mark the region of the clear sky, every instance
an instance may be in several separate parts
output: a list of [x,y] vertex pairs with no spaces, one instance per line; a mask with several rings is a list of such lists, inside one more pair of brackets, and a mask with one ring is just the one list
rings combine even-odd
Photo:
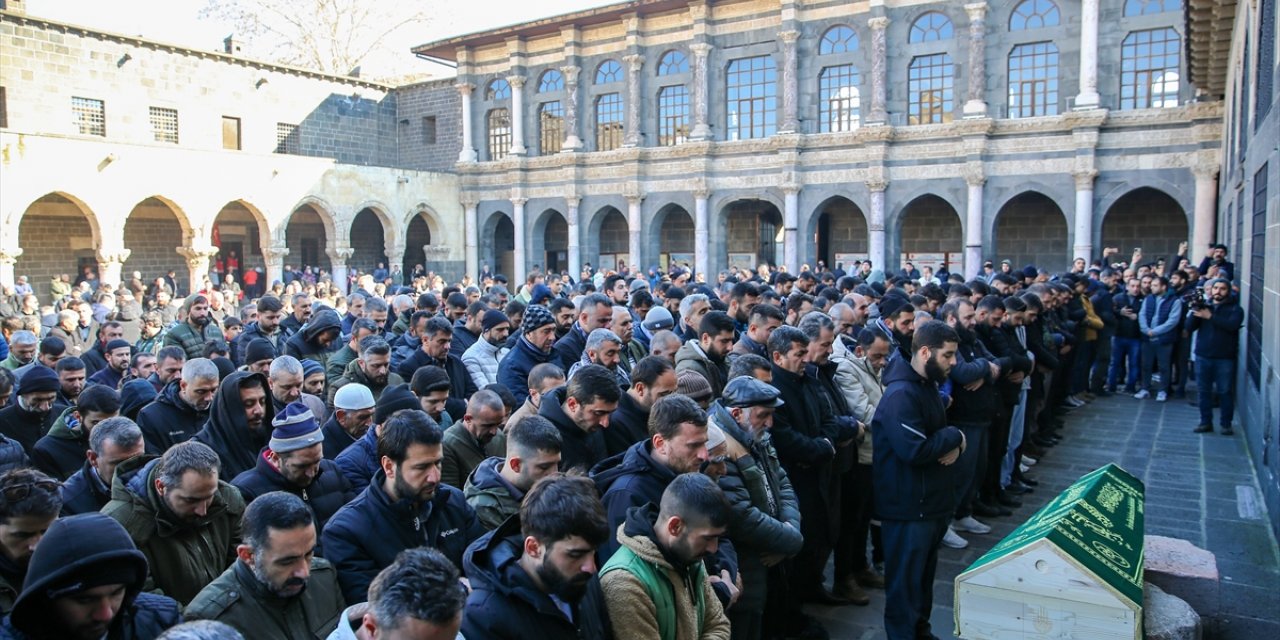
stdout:
[[[27,12],[32,15],[160,41],[197,49],[222,50],[222,40],[233,32],[232,26],[199,16],[209,0],[27,0]],[[619,0],[460,0],[369,0],[384,2],[397,2],[421,5],[429,17],[427,25],[404,33],[397,33],[377,62],[368,63],[371,67],[387,65],[390,71],[398,74],[413,72],[443,75],[452,71],[415,58],[408,50],[409,46],[462,34],[613,3]],[[305,0],[298,0],[305,7]]]

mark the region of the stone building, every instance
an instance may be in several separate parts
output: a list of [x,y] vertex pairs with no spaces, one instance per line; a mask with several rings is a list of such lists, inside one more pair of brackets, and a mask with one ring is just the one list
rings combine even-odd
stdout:
[[1185,78],[1184,21],[1179,0],[994,0],[966,3],[913,0],[637,0],[419,45],[414,53],[457,63],[462,139],[456,169],[467,219],[467,255],[519,277],[534,266],[578,273],[582,264],[687,262],[704,271],[765,261],[793,270],[822,259],[829,265],[869,256],[877,267],[946,262],[971,274],[986,257],[1060,268],[1074,256],[1099,256],[1105,246],[1168,255],[1184,239],[1201,246],[1214,234],[1222,103],[1200,100]]
[[1218,152],[1222,160],[1222,179],[1218,191],[1216,241],[1229,245],[1246,321],[1241,336],[1241,364],[1236,377],[1236,420],[1242,427],[1264,495],[1273,530],[1280,533],[1280,377],[1276,370],[1280,363],[1280,262],[1273,257],[1280,253],[1280,95],[1275,91],[1280,78],[1280,25],[1276,0],[1189,0],[1188,8],[1190,79],[1208,95],[1227,104]]
[[279,279],[283,265],[307,265],[330,270],[339,282],[350,267],[369,271],[379,262],[428,265],[452,279],[462,276],[464,237],[456,176],[449,172],[456,159],[458,93],[447,80],[398,87],[244,59],[231,53],[201,51],[37,18],[21,12],[21,3],[7,2],[0,14],[0,134],[0,283],[13,284],[15,273],[27,275],[40,295],[47,293],[50,277],[92,265],[108,283],[136,270],[149,279],[175,269],[181,287],[201,280],[220,250],[223,259],[235,252],[242,270],[263,265],[269,280]]

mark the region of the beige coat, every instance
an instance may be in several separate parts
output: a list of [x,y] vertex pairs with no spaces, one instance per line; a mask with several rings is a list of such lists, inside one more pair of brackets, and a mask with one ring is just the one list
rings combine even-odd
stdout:
[[836,382],[843,391],[854,416],[866,425],[867,430],[858,445],[858,464],[872,465],[872,440],[870,430],[873,417],[884,391],[882,372],[876,374],[866,359],[857,357],[837,339],[833,343],[832,361],[837,363]]

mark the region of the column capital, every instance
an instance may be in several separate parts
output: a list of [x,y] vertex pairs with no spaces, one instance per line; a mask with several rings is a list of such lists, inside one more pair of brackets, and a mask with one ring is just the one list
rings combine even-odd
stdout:
[[1092,190],[1094,181],[1098,175],[1098,170],[1081,170],[1072,173],[1075,181],[1076,190]]
[[628,63],[633,70],[637,70],[643,66],[645,56],[641,54],[631,54],[623,56],[623,60]]
[[114,250],[99,250],[96,255],[98,262],[106,264],[122,264],[127,261],[132,252],[128,249],[121,248]]
[[462,81],[455,84],[455,88],[462,94],[470,94],[476,87],[476,85],[472,83],[464,81]]
[[624,196],[627,201],[629,205],[639,205],[645,199],[645,195],[637,193],[629,193]]
[[459,195],[459,202],[466,208],[472,208],[477,206],[480,200],[479,196],[473,193],[465,192]]
[[705,57],[714,49],[713,45],[706,43],[694,43],[689,45],[690,51],[694,53],[695,57]]
[[354,255],[354,248],[350,247],[337,247],[332,249],[326,250],[326,253],[330,258],[334,266],[340,265],[345,265],[349,259]]
[[1197,180],[1205,179],[1210,180],[1216,179],[1220,171],[1220,165],[1215,161],[1210,162],[1198,162],[1192,165],[1190,169]]
[[289,255],[290,251],[287,247],[279,246],[273,246],[262,249],[265,260],[269,261],[278,260],[282,260]]
[[891,21],[887,16],[879,16],[868,19],[867,25],[874,30],[885,30]]
[[785,195],[796,195],[803,189],[802,185],[794,182],[788,182],[781,185],[780,188]]
[[984,1],[965,4],[964,9],[970,20],[981,20],[985,18],[985,15],[988,9],[988,4]]
[[968,186],[980,186],[984,185],[987,178],[981,166],[966,166],[963,170],[963,176]]
[[870,192],[875,193],[884,193],[889,185],[889,181],[882,179],[874,179],[865,181],[865,184]]
[[799,30],[784,30],[777,34],[780,40],[784,43],[789,44],[793,44],[797,41],[801,34]]
[[528,198],[518,197],[514,197],[509,199],[513,206],[518,207],[522,207],[528,202]]
[[0,264],[10,265],[15,264],[17,260],[24,252],[22,248],[12,248],[14,249],[0,250]]
[[559,69],[563,74],[566,83],[576,83],[578,79],[577,77],[581,70],[581,67],[574,65],[567,65],[559,67]]
[[565,196],[566,208],[576,209],[580,205],[582,198],[576,195]]
[[526,82],[527,78],[522,75],[512,75],[505,78],[511,86],[518,89],[522,88]]

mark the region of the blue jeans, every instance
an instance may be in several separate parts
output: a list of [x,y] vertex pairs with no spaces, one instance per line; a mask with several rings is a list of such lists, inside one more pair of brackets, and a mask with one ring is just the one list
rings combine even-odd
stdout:
[[1198,392],[1198,401],[1201,417],[1201,424],[1212,425],[1213,395],[1216,391],[1219,400],[1220,416],[1220,426],[1224,428],[1231,427],[1234,409],[1233,385],[1236,365],[1235,359],[1196,357]]
[[1125,367],[1127,377],[1126,388],[1132,389],[1136,385],[1139,369],[1139,360],[1141,349],[1141,340],[1137,338],[1130,338],[1114,337],[1113,342],[1107,378],[1107,387],[1116,388],[1117,380],[1121,366]]

